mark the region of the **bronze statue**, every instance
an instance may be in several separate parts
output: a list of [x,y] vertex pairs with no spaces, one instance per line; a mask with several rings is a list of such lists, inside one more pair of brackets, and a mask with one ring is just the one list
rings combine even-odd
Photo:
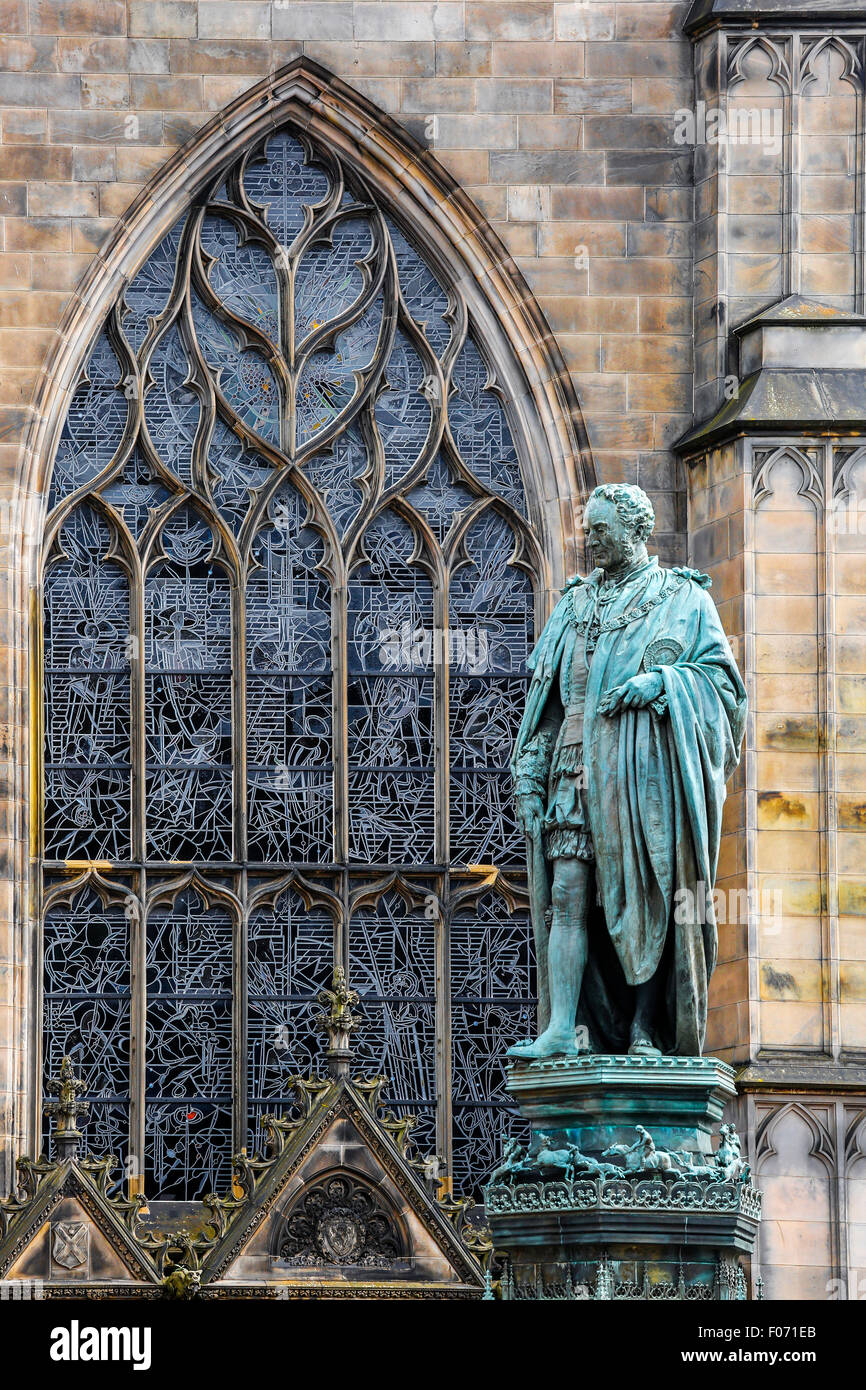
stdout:
[[705,1032],[708,982],[714,966],[717,942],[713,895],[726,783],[738,761],[746,717],[746,692],[703,574],[689,568],[663,568],[645,547],[656,521],[650,500],[639,487],[615,484],[595,488],[586,507],[584,527],[589,550],[597,566],[588,577],[570,580],[530,659],[532,680],[512,762],[518,811],[527,836],[533,921],[538,951],[540,1037],[509,1049],[511,1055],[531,1059],[580,1052],[701,1054]]

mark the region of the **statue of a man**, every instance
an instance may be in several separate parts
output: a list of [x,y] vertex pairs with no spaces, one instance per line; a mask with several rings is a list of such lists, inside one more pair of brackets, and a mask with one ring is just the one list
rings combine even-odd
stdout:
[[615,484],[595,488],[585,510],[584,530],[596,570],[568,583],[529,661],[532,680],[512,762],[518,811],[527,835],[533,920],[539,957],[540,1037],[509,1049],[513,1056],[536,1058],[590,1051],[700,1055],[705,1034],[708,984],[715,962],[717,941],[713,896],[726,782],[738,762],[746,715],[746,693],[703,574],[686,568],[662,568],[645,547],[656,521],[650,500],[639,487]]

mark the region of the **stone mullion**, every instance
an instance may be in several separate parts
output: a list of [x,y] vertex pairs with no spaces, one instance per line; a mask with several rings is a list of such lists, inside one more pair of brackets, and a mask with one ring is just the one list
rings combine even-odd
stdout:
[[130,921],[130,991],[131,995],[130,1086],[129,1178],[128,1193],[130,1197],[145,1191],[145,1103],[146,1081],[146,917],[144,907],[146,901],[147,883],[146,869],[142,866],[137,887],[139,896],[137,908]]
[[[800,124],[800,72],[802,47],[799,32],[791,35],[791,86],[788,95],[782,94],[783,132],[782,297],[800,293],[801,279],[800,245],[801,173]],[[781,47],[785,41],[780,38],[778,42]]]
[[434,699],[434,860],[437,864],[446,865],[450,862],[450,792],[449,773],[450,761],[449,738],[450,663],[449,650],[449,577],[443,570],[441,581],[434,580],[432,649]]
[[866,220],[866,95],[863,88],[866,83],[866,44],[862,36],[853,41],[859,62],[859,71],[856,75],[855,94],[855,143],[854,160],[855,164],[854,263],[855,297],[854,307],[856,312],[862,314],[866,308]]
[[239,574],[233,578],[231,599],[233,604],[232,625],[232,731],[234,859],[242,865],[239,882],[234,885],[243,906],[240,919],[233,927],[232,1078],[233,1113],[233,1153],[246,1149],[247,1117],[248,1106],[246,1065],[248,1022],[247,976],[247,818],[248,796],[246,709],[247,677],[246,630],[246,568],[244,564]]
[[247,971],[248,911],[248,894],[247,871],[243,868],[237,885],[242,906],[239,920],[233,925],[233,1047],[232,1070],[233,1122],[233,1153],[247,1151],[248,1107],[247,1068],[246,1063],[248,1052],[248,984]]
[[32,637],[30,672],[30,777],[30,840],[33,901],[34,945],[32,974],[28,983],[27,996],[33,1020],[32,1046],[28,1050],[29,1091],[32,1103],[24,1124],[29,1134],[29,1152],[41,1153],[41,1089],[44,1018],[43,979],[43,873],[38,866],[42,851],[44,826],[44,593],[41,581],[31,592],[30,620]]
[[147,1007],[146,988],[146,920],[144,912],[147,890],[146,779],[145,684],[145,583],[143,570],[131,578],[131,626],[133,640],[130,645],[131,720],[131,767],[132,859],[141,865],[138,889],[140,906],[130,921],[130,1127],[129,1144],[130,1166],[129,1193],[144,1192],[145,1160],[146,1022]]
[[828,442],[823,444],[824,507],[818,530],[818,576],[824,592],[819,592],[818,688],[819,692],[819,848],[819,865],[822,887],[822,934],[824,945],[822,972],[825,994],[825,1036],[832,1058],[839,1059],[842,1043],[840,976],[840,947],[838,890],[837,783],[836,596],[836,549],[834,528],[827,524],[833,508],[833,445]]
[[[728,325],[729,278],[728,271],[728,230],[729,188],[728,147],[725,141],[716,143],[716,224],[717,228],[716,261],[716,347],[714,368],[716,384],[715,397],[717,403],[721,398],[719,378],[723,379],[730,374],[729,358],[730,352]],[[720,126],[727,131],[729,119],[729,95],[727,74],[729,61],[729,44],[727,34],[720,30],[718,38],[717,65],[717,94]]]
[[[759,785],[756,726],[756,695],[757,685],[755,507],[753,495],[747,491],[744,513],[743,562],[743,677],[748,695],[747,727],[743,754],[745,777],[745,854],[748,903],[747,947],[748,951],[748,1060],[756,1060],[760,1047],[760,906],[758,869],[757,802]],[[752,441],[741,441],[734,446],[740,455],[740,465],[749,480],[755,475]]]
[[331,679],[333,790],[333,854],[335,863],[345,868],[348,863],[349,829],[348,818],[348,610],[348,589],[345,583],[331,589],[332,619],[332,646]]
[[437,1151],[443,1159],[447,1173],[451,1175],[453,1117],[452,1113],[450,983],[447,922],[447,908],[443,903],[443,893],[449,887],[450,841],[450,771],[449,716],[450,687],[449,614],[450,570],[443,564],[434,583],[432,649],[434,697],[434,861],[446,867],[445,879],[437,887],[439,894],[436,927],[436,1002],[435,1019],[436,1041],[436,1119]]
[[349,964],[350,905],[351,889],[348,864],[348,585],[344,582],[331,588],[332,640],[332,664],[331,681],[333,792],[333,859],[339,874],[337,892],[343,908],[334,923],[334,959],[336,964],[341,964],[351,987]]
[[439,887],[436,929],[436,1078],[437,1096],[436,1119],[436,1151],[442,1161],[447,1177],[447,1191],[453,1191],[453,1157],[452,1052],[450,955],[451,890],[450,874],[447,870]]

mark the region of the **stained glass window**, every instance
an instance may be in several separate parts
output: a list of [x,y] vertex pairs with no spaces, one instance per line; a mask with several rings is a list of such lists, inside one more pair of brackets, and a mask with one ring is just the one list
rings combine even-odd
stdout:
[[53,470],[43,579],[44,791],[43,1061],[47,1075],[71,1052],[93,1103],[90,1144],[119,1151],[152,1199],[192,1199],[228,1183],[232,1152],[258,1145],[260,1115],[289,1105],[291,1076],[321,1069],[323,1046],[313,1027],[316,997],[339,959],[361,998],[356,1067],[388,1074],[390,1104],[416,1119],[416,1140],[464,1190],[478,1189],[511,1116],[501,1070],[504,1047],[531,1028],[534,981],[522,859],[507,771],[535,628],[538,557],[506,402],[461,292],[432,271],[396,210],[384,208],[358,173],[287,126],[221,173],[152,252],[107,318],[72,398]]

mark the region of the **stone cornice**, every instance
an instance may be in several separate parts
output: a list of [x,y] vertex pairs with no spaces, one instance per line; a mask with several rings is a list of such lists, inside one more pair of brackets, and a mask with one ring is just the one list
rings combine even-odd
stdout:
[[866,26],[866,8],[860,0],[812,0],[808,5],[789,0],[694,0],[683,26],[683,31],[691,37],[697,37],[714,28],[749,29],[765,25],[795,29],[826,27],[830,24],[862,28]]

